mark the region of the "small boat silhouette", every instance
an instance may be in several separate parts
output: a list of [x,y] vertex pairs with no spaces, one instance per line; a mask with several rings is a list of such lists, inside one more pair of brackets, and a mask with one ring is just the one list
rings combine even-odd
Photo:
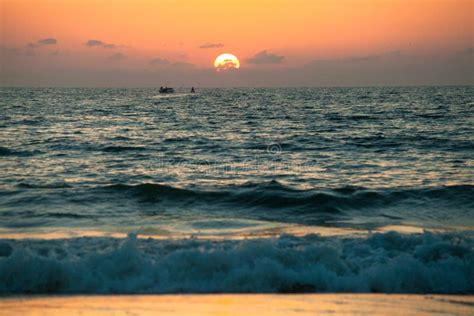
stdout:
[[159,92],[160,93],[174,93],[174,89],[173,88],[165,87],[160,87]]

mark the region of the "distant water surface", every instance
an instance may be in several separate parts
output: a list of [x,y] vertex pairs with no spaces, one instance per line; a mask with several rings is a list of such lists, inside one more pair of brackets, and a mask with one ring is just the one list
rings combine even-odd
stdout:
[[232,89],[204,89],[195,94],[181,93],[163,96],[155,89],[1,89],[0,159],[0,223],[3,228],[68,227],[136,229],[159,226],[164,229],[200,231],[217,226],[221,229],[255,225],[260,220],[268,225],[286,223],[372,228],[385,225],[407,224],[425,227],[470,226],[474,224],[473,156],[474,152],[474,87],[426,87],[420,88]]

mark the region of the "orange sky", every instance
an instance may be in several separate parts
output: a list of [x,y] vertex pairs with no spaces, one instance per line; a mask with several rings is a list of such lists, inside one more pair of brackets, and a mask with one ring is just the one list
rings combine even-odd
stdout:
[[[57,38],[60,47],[66,49],[84,49],[83,43],[91,38],[133,48],[137,54],[151,54],[158,52],[166,52],[178,54],[187,54],[189,61],[204,66],[210,64],[216,52],[228,51],[244,58],[264,49],[281,54],[317,57],[364,54],[395,50],[446,50],[461,49],[473,43],[473,0],[457,0],[432,1],[426,0],[329,0],[325,1],[311,0],[282,1],[278,0],[203,1],[109,0],[2,0],[2,41],[4,45],[19,46],[47,37]],[[196,48],[207,42],[218,42],[226,45],[221,49],[202,49]]]
[[[123,57],[122,67],[146,68],[153,58],[165,59],[171,63],[182,62],[190,63],[199,68],[209,68],[218,53],[225,52],[233,53],[241,60],[242,68],[275,67],[297,67],[313,60],[382,54],[394,51],[413,54],[444,54],[472,48],[474,42],[473,25],[474,0],[238,0],[215,1],[211,0],[93,0],[1,0],[1,46],[13,49],[23,49],[29,43],[36,43],[39,39],[52,38],[58,40],[56,45],[35,49],[36,55],[55,52],[70,56],[69,65],[80,67],[106,67],[99,57],[117,55],[116,61]],[[284,58],[277,62],[253,64],[246,61],[263,50]],[[112,49],[86,47],[85,42],[92,39],[117,46]],[[198,47],[208,43],[222,43],[223,47],[203,49]]]

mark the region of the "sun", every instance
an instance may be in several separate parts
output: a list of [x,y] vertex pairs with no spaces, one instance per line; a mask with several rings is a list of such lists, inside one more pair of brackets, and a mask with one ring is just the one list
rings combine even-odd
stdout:
[[231,69],[236,69],[240,68],[240,63],[238,59],[235,55],[228,53],[223,53],[216,58],[214,62],[214,67],[215,67],[217,71],[223,71]]

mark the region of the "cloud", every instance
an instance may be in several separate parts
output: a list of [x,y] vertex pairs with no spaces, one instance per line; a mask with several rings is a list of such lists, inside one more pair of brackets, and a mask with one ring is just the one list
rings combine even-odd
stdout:
[[463,60],[467,61],[471,63],[474,62],[474,47],[467,47],[465,48],[460,50],[454,51],[456,52],[451,53],[451,59],[456,60]]
[[185,69],[194,68],[195,66],[195,65],[190,63],[184,62],[175,62],[177,63],[173,63],[172,66],[178,68]]
[[348,64],[353,63],[362,63],[378,61],[386,59],[393,57],[398,57],[402,56],[401,51],[397,50],[378,54],[362,55],[351,56],[343,58],[329,59],[321,59],[310,61],[309,65],[321,64],[326,63],[333,63],[331,64],[340,63],[344,63]]
[[54,38],[47,38],[39,40],[36,42],[41,45],[55,45],[57,44],[57,40]]
[[379,60],[381,57],[381,55],[366,55],[364,56],[352,56],[342,59],[342,61],[347,62],[363,62]]
[[58,50],[56,50],[52,52],[48,55],[51,56],[58,56],[62,53]]
[[272,64],[281,63],[285,57],[286,56],[281,56],[271,53],[270,53],[265,50],[262,51],[256,54],[251,58],[247,59],[248,62],[254,64]]
[[166,59],[165,59],[157,57],[158,58],[153,58],[155,59],[150,60],[150,64],[154,65],[163,66],[169,65],[171,63]]
[[107,43],[100,40],[91,39],[86,42],[85,45],[89,47],[100,47],[104,48],[113,49],[117,47],[115,44]]
[[224,47],[224,44],[222,43],[218,43],[208,42],[204,44],[203,44],[200,46],[198,47],[202,49],[206,49],[217,48]]
[[99,40],[89,40],[86,42],[86,46],[92,47],[97,46],[102,46],[103,44],[103,42]]
[[41,46],[50,45],[56,45],[58,41],[54,38],[44,38],[46,39],[41,39],[39,40],[35,43],[29,43],[25,46],[29,49],[32,49],[37,48]]
[[383,58],[390,57],[396,57],[401,56],[401,51],[397,50],[396,51],[392,51],[379,54],[375,54],[358,56],[352,56],[342,59],[342,61],[349,62],[362,62],[379,60]]
[[184,62],[171,62],[167,59],[157,57],[151,60],[150,59],[150,64],[158,66],[170,68],[171,67],[179,69],[190,69],[195,67],[195,65],[190,63]]
[[6,46],[0,45],[0,57],[13,56],[20,54],[20,50],[17,48],[11,48]]
[[461,50],[461,54],[466,55],[473,55],[474,53],[474,47],[467,47],[469,48],[465,48],[462,52]]
[[107,58],[110,60],[119,61],[117,60],[122,60],[126,58],[126,55],[125,55],[121,53],[116,53],[111,55]]

